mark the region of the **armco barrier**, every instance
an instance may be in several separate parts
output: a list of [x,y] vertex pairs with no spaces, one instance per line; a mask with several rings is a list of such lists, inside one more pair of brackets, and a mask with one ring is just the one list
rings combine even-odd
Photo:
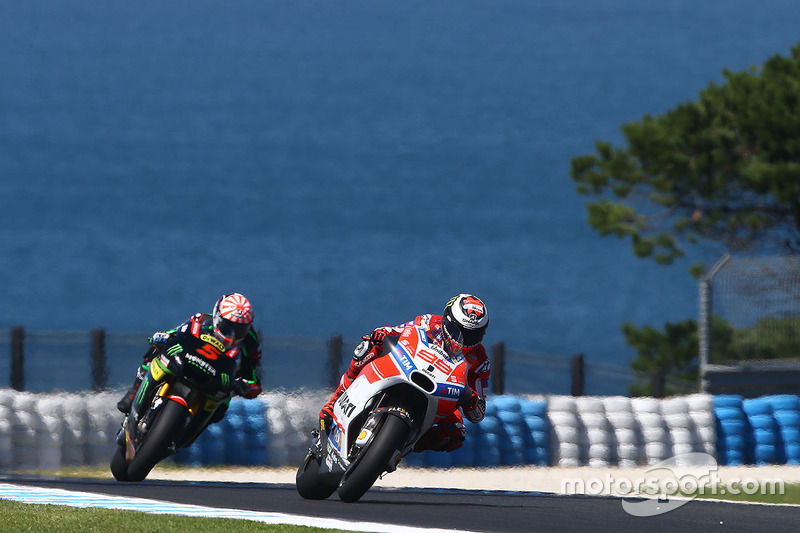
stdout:
[[[730,395],[712,397],[699,394],[660,400],[652,398],[551,396],[546,397],[496,396],[489,399],[486,417],[480,425],[467,422],[468,436],[463,446],[452,453],[423,452],[405,458],[408,465],[429,467],[522,465],[559,466],[635,466],[655,463],[690,452],[712,453],[722,465],[761,464],[800,464],[800,397],[786,395],[747,399]],[[23,469],[51,470],[62,466],[107,464],[122,417],[115,407],[119,392],[35,394],[0,388],[0,470]],[[295,393],[269,392],[254,400],[233,399],[225,419],[207,429],[192,446],[179,452],[171,461],[193,465],[253,465],[282,466],[298,464],[306,450],[310,429],[315,426],[318,409],[327,398],[327,393],[300,391]]]

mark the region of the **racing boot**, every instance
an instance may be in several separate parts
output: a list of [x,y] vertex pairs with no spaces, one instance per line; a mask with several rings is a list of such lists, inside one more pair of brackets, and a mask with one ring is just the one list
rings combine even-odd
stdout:
[[116,404],[118,410],[126,415],[130,413],[133,401],[145,375],[146,375],[148,369],[148,365],[141,365],[138,370],[133,385]]
[[462,446],[465,440],[467,432],[466,428],[460,420],[456,420],[448,423],[446,418],[443,424],[437,424],[433,426],[424,434],[420,438],[414,446],[413,451],[418,453],[426,450],[430,450],[440,452],[450,452]]
[[329,427],[332,422],[334,405],[336,401],[341,395],[350,385],[352,381],[348,376],[346,372],[342,377],[336,390],[330,399],[322,408],[319,414],[320,424],[320,431],[325,432]]

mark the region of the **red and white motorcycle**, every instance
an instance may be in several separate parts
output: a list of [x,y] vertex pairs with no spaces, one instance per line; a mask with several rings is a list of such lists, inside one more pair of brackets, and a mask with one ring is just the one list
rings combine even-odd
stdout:
[[352,502],[359,500],[383,473],[394,471],[401,459],[410,453],[418,439],[436,422],[451,414],[470,398],[470,390],[466,382],[466,363],[463,355],[451,355],[429,339],[424,328],[408,324],[399,337],[385,337],[384,342],[384,355],[368,363],[349,387],[336,401],[332,423],[321,433],[313,430],[311,446],[297,473],[296,486],[299,494],[305,499],[325,499],[337,491],[341,501]]

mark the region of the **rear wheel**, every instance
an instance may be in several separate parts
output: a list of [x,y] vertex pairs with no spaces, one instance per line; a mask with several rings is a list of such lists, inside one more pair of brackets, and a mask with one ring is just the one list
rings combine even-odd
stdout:
[[369,490],[381,474],[386,471],[388,465],[394,453],[402,447],[406,442],[411,430],[405,422],[396,416],[388,415],[372,441],[356,464],[346,474],[338,490],[338,494],[341,500],[350,503],[357,501]]
[[157,463],[174,453],[173,446],[178,435],[183,431],[185,418],[188,413],[187,408],[174,401],[167,401],[161,413],[155,421],[128,467],[127,472],[130,481],[142,481]]

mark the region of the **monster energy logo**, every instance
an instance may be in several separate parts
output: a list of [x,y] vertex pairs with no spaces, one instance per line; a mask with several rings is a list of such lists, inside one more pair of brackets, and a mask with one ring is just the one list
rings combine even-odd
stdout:
[[186,356],[187,363],[191,364],[199,368],[203,371],[207,373],[212,375],[216,375],[216,369],[211,365],[205,361],[191,354]]
[[146,391],[149,387],[150,378],[149,380],[149,373],[147,376],[146,374],[142,383],[139,388],[138,392],[136,396],[135,403],[140,406],[144,400],[145,395]]
[[228,388],[230,384],[230,377],[227,373],[223,373],[220,377],[221,384],[221,388]]
[[183,352],[184,351],[181,345],[177,344],[169,348],[166,352],[168,356],[173,357]]

